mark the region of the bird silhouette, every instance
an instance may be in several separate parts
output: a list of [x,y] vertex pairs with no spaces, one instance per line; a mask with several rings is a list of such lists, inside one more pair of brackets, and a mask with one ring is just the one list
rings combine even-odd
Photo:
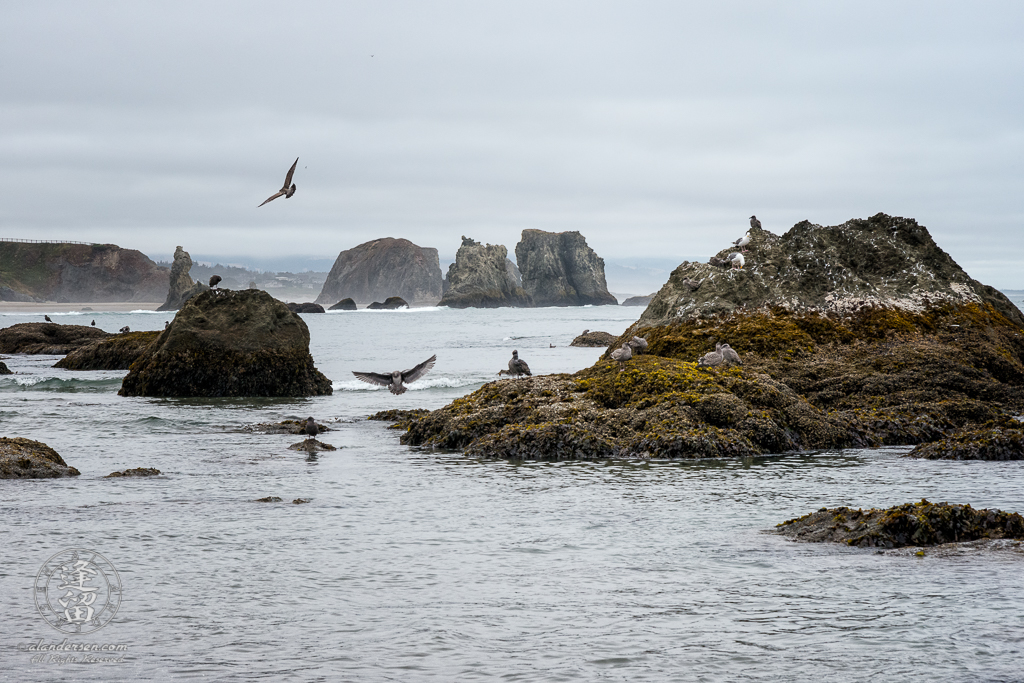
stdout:
[[404,383],[410,383],[424,376],[434,365],[436,361],[436,354],[425,361],[408,370],[400,371],[394,371],[389,374],[370,372],[353,372],[357,379],[372,384],[388,387],[392,394],[399,395],[407,391]]
[[309,439],[314,439],[314,441],[320,430],[313,417],[308,417],[307,421],[306,421],[304,426],[303,431],[308,435]]
[[44,318],[46,322],[52,322],[51,318],[47,315],[44,315]]
[[508,364],[509,374],[515,377],[523,375],[532,376],[532,374],[528,365],[525,361],[519,358],[517,350],[513,350],[511,359]]
[[91,325],[91,326],[95,326],[96,324],[95,320],[92,320]]
[[297,165],[298,158],[297,158],[287,173],[284,184],[281,190],[271,196],[258,206],[261,206],[283,195],[286,199],[291,197],[295,194],[297,187],[292,181],[292,178]]
[[222,280],[222,277],[218,275],[212,275],[209,280],[209,286],[212,288],[216,287]]
[[761,229],[761,223],[753,214],[750,218],[750,224],[751,228],[757,229]]

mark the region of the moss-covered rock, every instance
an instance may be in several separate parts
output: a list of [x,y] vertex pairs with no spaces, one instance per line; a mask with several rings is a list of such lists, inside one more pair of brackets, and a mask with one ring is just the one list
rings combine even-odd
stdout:
[[412,423],[430,412],[429,410],[420,408],[408,410],[398,409],[391,409],[375,413],[367,417],[368,420],[372,420],[392,422],[388,429],[396,429],[407,430]]
[[295,396],[326,395],[332,392],[331,381],[315,369],[309,350],[309,331],[301,318],[267,293],[259,290],[207,291],[188,299],[171,323],[131,366],[119,393],[124,396],[204,397],[221,396]]
[[45,322],[41,323],[19,323],[0,330],[0,353],[11,353],[57,355],[64,355],[76,349],[112,335],[95,327],[76,325],[64,325]]
[[103,478],[142,477],[156,476],[161,474],[160,470],[153,468],[135,468],[112,472]]
[[75,349],[55,364],[54,367],[72,370],[128,370],[131,365],[160,335],[160,331],[144,331],[114,335]]
[[919,502],[882,509],[856,510],[846,507],[829,509],[822,508],[816,512],[781,523],[776,528],[777,532],[801,541],[820,542],[839,542],[858,547],[894,548],[908,546],[928,546],[981,539],[1024,538],[1024,518],[1020,514],[988,509],[974,509],[969,505],[942,503],[933,504],[923,499]]
[[80,472],[75,468],[67,465],[58,453],[44,443],[28,439],[0,437],[0,479],[41,478],[51,478],[79,476]]
[[906,457],[929,459],[970,460],[1024,460],[1024,425],[1016,426],[1000,426],[977,429],[959,429],[947,436],[936,441],[916,446]]

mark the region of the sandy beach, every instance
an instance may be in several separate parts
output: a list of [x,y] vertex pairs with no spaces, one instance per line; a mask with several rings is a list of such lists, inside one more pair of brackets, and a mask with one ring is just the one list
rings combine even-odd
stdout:
[[69,303],[47,302],[40,303],[34,302],[12,302],[2,301],[0,305],[0,313],[42,313],[97,312],[129,312],[139,310],[156,310],[164,302],[87,302]]

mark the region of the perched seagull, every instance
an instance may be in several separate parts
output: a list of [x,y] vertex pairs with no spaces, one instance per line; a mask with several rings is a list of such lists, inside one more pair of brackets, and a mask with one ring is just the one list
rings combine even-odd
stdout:
[[724,362],[724,357],[722,351],[722,343],[716,343],[716,351],[710,352],[701,357],[698,361],[698,366],[705,367],[717,366]]
[[753,214],[750,218],[750,224],[751,228],[761,230],[761,223]]
[[634,336],[631,340],[626,343],[632,351],[639,355],[646,351],[648,347],[648,341],[644,338]]
[[213,275],[209,280],[209,286],[212,288],[216,287],[222,280],[222,277],[218,275]]
[[622,346],[611,353],[611,358],[619,363],[620,368],[620,372],[625,371],[625,362],[632,358],[632,350],[628,342],[622,344]]
[[370,372],[352,372],[360,380],[372,384],[388,387],[392,394],[399,395],[407,391],[404,383],[410,383],[424,376],[434,365],[436,361],[436,354],[425,361],[408,370],[401,371],[394,371],[389,374]]
[[47,315],[44,315],[44,318],[46,322],[52,322],[51,318]]
[[732,264],[733,269],[742,269],[745,263],[745,260],[741,252],[735,252],[729,256],[729,260]]
[[315,421],[313,417],[308,417],[303,429],[310,439],[315,439],[315,438],[319,432],[319,428]]
[[297,165],[298,157],[288,171],[282,189],[267,199],[259,205],[260,207],[269,202],[283,195],[286,199],[292,197],[296,191],[296,185],[292,182],[292,178]]
[[95,326],[96,325],[95,320],[92,320],[91,325],[91,326]]
[[527,363],[518,357],[518,350],[513,350],[511,359],[508,364],[508,373],[515,378],[522,375],[533,376]]
[[739,247],[743,253],[747,251],[744,247],[750,243],[750,235],[748,231],[744,236],[733,242],[734,246]]
[[682,280],[682,284],[692,291],[696,291],[703,283],[704,279],[698,282],[693,280],[689,278],[685,278]]
[[738,354],[729,344],[722,344],[719,350],[722,355],[725,362],[743,364],[743,363]]

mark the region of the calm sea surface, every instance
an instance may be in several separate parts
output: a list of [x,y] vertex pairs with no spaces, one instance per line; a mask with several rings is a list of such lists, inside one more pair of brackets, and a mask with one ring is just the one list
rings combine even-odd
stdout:
[[[1008,552],[959,557],[881,555],[869,550],[794,543],[762,532],[778,522],[830,505],[887,506],[926,498],[1024,512],[1024,463],[934,462],[903,459],[906,448],[792,454],[732,461],[557,463],[491,462],[401,446],[396,432],[364,417],[383,408],[438,408],[490,381],[517,348],[536,374],[577,370],[592,364],[603,350],[568,348],[569,340],[586,328],[618,334],[639,316],[640,307],[481,311],[432,309],[306,315],[316,366],[335,382],[333,397],[279,400],[160,400],[117,397],[122,372],[71,372],[51,368],[57,357],[15,356],[4,361],[18,374],[0,378],[0,434],[43,440],[83,473],[76,479],[1,482],[0,681],[259,681],[1024,681],[1024,560]],[[119,611],[107,626],[91,634],[67,637],[44,622],[33,602],[35,576],[47,558],[70,547],[98,551],[116,568],[124,589]],[[340,448],[314,459],[286,448],[299,437],[248,433],[245,426],[313,415],[333,428],[320,439]],[[124,663],[33,662],[27,645],[63,641],[128,645]],[[349,371],[407,369],[436,352],[435,370],[400,397],[356,381]],[[93,318],[105,329],[162,329],[168,313],[51,314],[55,322],[87,324]],[[134,480],[103,479],[104,474],[130,467],[156,467],[163,476]],[[0,327],[42,316],[0,315]],[[253,503],[264,496],[280,496],[284,503]]]

